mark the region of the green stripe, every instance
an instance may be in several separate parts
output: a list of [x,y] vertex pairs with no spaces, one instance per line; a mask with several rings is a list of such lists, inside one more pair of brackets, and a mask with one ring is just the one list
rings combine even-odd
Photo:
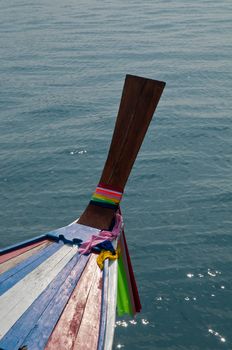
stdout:
[[126,273],[121,255],[118,260],[118,282],[117,303],[117,310],[118,316],[123,316],[124,314],[128,314],[133,315],[132,305],[131,304],[129,290],[128,283],[126,275]]
[[105,200],[97,198],[93,196],[92,196],[91,200],[97,202],[105,203],[109,203],[112,204],[117,205],[114,201],[110,200]]

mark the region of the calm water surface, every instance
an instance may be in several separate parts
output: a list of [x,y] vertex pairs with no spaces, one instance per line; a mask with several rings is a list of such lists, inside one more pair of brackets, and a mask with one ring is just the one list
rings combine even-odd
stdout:
[[81,213],[97,183],[105,160],[116,116],[125,74],[130,73],[166,81],[167,85],[128,184],[122,206],[125,217],[127,236],[144,310],[135,320],[125,319],[117,321],[114,349],[197,350],[232,350],[232,239],[231,230],[232,184],[231,180],[232,164],[231,76],[232,68],[232,4],[230,0],[215,1],[209,0],[178,0],[174,1],[148,0],[141,1],[47,0],[1,0],[0,5],[0,205],[1,234],[0,243],[2,247],[23,240],[69,223]]

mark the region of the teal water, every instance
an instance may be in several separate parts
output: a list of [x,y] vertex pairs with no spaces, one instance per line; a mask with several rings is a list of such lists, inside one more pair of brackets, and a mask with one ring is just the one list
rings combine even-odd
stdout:
[[125,218],[126,232],[144,310],[135,320],[125,319],[117,321],[114,349],[197,350],[232,350],[232,239],[231,232],[232,184],[231,180],[232,162],[231,82],[232,62],[232,4],[230,0],[214,1],[185,0],[167,1],[156,0],[132,1],[61,0],[47,1],[8,0],[0,2],[0,214],[1,229],[0,244],[3,247],[67,224],[80,215],[97,183],[105,160],[115,121],[125,74],[135,74],[166,81],[166,88],[128,183],[122,206]]

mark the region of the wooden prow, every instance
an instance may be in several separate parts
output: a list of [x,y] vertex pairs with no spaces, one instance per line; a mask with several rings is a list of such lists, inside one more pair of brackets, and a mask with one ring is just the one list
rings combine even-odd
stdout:
[[[106,162],[99,182],[104,184],[123,191],[140,148],[153,115],[165,86],[164,82],[149,79],[130,75],[127,75],[125,81],[119,109],[111,144]],[[78,223],[100,229],[109,229],[115,214],[115,209],[104,208],[89,204],[78,221]]]

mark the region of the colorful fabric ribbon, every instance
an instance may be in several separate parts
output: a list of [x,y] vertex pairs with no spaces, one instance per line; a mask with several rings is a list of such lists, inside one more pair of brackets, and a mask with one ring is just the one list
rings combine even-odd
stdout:
[[114,260],[118,259],[118,254],[117,249],[114,255],[111,251],[108,251],[102,250],[100,254],[98,255],[97,259],[97,263],[100,269],[103,270],[104,266],[104,261],[107,259]]
[[123,230],[120,236],[118,244],[119,257],[118,262],[118,279],[117,302],[117,310],[118,316],[122,316],[126,314],[133,316],[141,310],[141,305],[138,291],[130,257],[125,235]]
[[91,198],[90,203],[91,204],[99,206],[108,208],[117,209],[121,200],[123,193],[122,191],[114,189],[110,186],[102,184],[99,184],[96,189]]
[[118,213],[116,213],[116,220],[115,225],[112,231],[100,231],[98,235],[92,235],[90,239],[90,240],[87,241],[81,244],[79,251],[80,254],[89,254],[94,247],[103,242],[107,240],[111,242],[116,239],[119,235],[121,231],[123,223],[122,216]]
[[[112,231],[100,231],[98,235],[94,235],[87,241],[82,244],[79,249],[79,254],[88,254],[92,252],[98,246],[101,250],[98,256],[97,261],[100,268],[103,269],[104,267],[104,260],[108,258],[111,259],[118,259],[118,280],[117,303],[117,311],[119,316],[123,316],[125,314],[129,314],[133,316],[141,310],[141,305],[137,287],[134,275],[129,253],[123,228],[123,222],[120,210],[120,207],[116,214],[116,218],[114,227]],[[105,249],[98,245],[104,243],[109,243],[118,238],[118,246],[116,250],[116,254],[113,252],[108,250],[109,248]]]

